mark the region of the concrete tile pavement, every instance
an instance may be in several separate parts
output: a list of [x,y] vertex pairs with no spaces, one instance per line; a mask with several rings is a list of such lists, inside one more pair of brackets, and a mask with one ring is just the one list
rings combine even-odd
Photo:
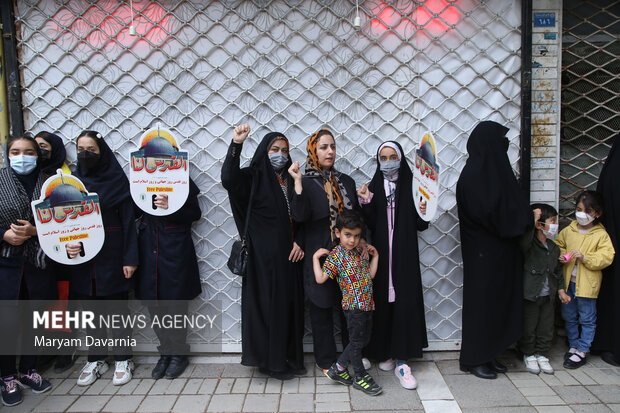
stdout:
[[283,382],[263,375],[256,369],[238,365],[239,358],[234,356],[196,357],[182,378],[174,380],[150,380],[150,372],[156,361],[155,356],[136,357],[137,369],[131,382],[123,386],[111,386],[112,369],[90,387],[76,386],[78,371],[84,361],[80,359],[74,370],[59,375],[48,371],[43,375],[52,381],[54,388],[49,393],[36,395],[28,389],[24,391],[24,403],[13,408],[1,407],[1,412],[85,412],[92,411],[115,412],[308,412],[339,411],[372,412],[389,411],[442,413],[463,412],[515,413],[538,412],[620,412],[620,368],[609,366],[596,356],[590,356],[586,365],[577,370],[566,370],[562,368],[563,347],[557,345],[550,356],[551,362],[556,371],[554,375],[534,375],[527,372],[511,350],[500,359],[510,367],[508,374],[500,374],[497,380],[482,380],[459,371],[458,352],[426,353],[423,359],[409,362],[419,383],[418,390],[406,390],[401,387],[393,371],[382,372],[375,365],[368,371],[384,389],[384,393],[376,397],[368,396],[357,390],[330,381],[315,367],[311,355],[307,356],[307,375]]

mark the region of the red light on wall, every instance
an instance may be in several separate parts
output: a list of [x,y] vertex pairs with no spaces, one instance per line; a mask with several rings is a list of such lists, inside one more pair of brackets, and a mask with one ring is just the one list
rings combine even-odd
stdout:
[[433,36],[438,36],[450,30],[457,24],[461,17],[461,11],[455,6],[456,1],[436,0],[428,0],[416,8],[415,15],[415,19],[416,25],[426,30]]
[[[406,10],[400,10],[384,1],[377,2],[375,6],[371,10],[372,15],[370,23],[372,31],[382,32],[387,30],[398,31],[411,24],[415,25],[416,30],[423,29],[433,36],[438,36],[450,30],[458,23],[462,16],[462,12],[456,6],[457,0],[428,0],[420,2]],[[399,33],[404,36],[406,33]]]

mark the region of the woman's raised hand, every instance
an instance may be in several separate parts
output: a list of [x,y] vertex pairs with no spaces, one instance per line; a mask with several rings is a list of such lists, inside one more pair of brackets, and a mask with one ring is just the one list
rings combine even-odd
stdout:
[[289,167],[288,171],[292,178],[296,181],[301,180],[302,176],[301,172],[300,171],[300,166],[298,161],[295,162],[294,161],[290,167]]
[[244,142],[247,138],[250,132],[250,128],[249,124],[244,124],[237,126],[234,130],[233,141],[236,143],[240,144]]
[[362,185],[357,191],[358,196],[365,201],[367,201],[370,197],[370,192],[368,188],[366,183],[363,183]]

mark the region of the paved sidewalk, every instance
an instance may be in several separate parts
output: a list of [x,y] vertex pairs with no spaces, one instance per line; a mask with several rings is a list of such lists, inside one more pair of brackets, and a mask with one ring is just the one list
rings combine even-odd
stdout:
[[75,370],[57,376],[50,370],[43,375],[52,381],[54,387],[49,393],[37,395],[26,389],[23,404],[11,408],[1,407],[1,412],[85,412],[94,411],[117,412],[313,412],[336,411],[372,412],[383,411],[412,411],[440,413],[465,412],[620,412],[620,368],[610,366],[595,356],[590,357],[587,365],[577,370],[565,370],[561,367],[563,348],[555,348],[551,358],[552,365],[556,368],[556,375],[534,375],[527,372],[511,351],[500,360],[509,366],[508,374],[500,374],[497,380],[482,380],[459,370],[457,352],[426,352],[424,359],[410,363],[420,386],[414,392],[401,388],[393,372],[383,372],[373,366],[370,372],[384,389],[383,394],[376,397],[368,396],[354,389],[331,382],[314,365],[311,355],[306,356],[308,372],[306,376],[283,382],[264,376],[255,369],[238,365],[238,356],[203,357],[195,358],[182,377],[174,380],[151,380],[149,374],[155,363],[156,357],[136,357],[137,369],[131,382],[121,387],[111,385],[112,369],[90,387],[76,387],[77,372],[85,360],[80,358]]

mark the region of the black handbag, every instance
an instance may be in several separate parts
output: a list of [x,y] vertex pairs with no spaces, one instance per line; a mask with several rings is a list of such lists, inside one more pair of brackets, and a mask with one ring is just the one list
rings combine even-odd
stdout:
[[244,226],[243,234],[241,235],[241,239],[234,242],[232,246],[229,258],[227,262],[227,266],[232,273],[244,277],[247,273],[247,267],[249,252],[249,242],[247,235],[249,221],[254,193],[254,180],[253,180]]

